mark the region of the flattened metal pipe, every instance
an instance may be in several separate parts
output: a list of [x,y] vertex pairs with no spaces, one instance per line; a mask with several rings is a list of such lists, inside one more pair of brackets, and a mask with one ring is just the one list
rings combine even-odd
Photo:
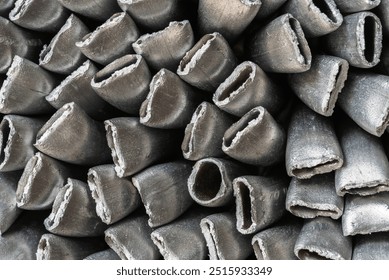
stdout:
[[348,75],[349,63],[344,59],[327,55],[318,55],[313,57],[311,68],[306,72],[295,74],[290,74],[288,78],[289,85],[300,100],[317,113],[326,116],[332,116],[339,94],[343,88]]
[[335,182],[336,193],[340,196],[347,194],[366,196],[385,191],[389,191],[389,162],[382,144],[379,138],[371,135],[361,129],[350,120],[343,122],[339,129],[338,133],[341,145],[344,155],[344,163],[342,167],[336,171]]
[[252,254],[253,250],[251,243],[251,235],[243,235],[236,229],[236,216],[232,213],[224,212],[226,213],[221,213],[210,215],[202,219],[200,223],[201,230],[206,241],[209,253],[209,258],[212,260],[240,260],[248,258]]
[[353,253],[352,260],[389,260],[389,237],[387,232],[380,232],[382,233],[377,233],[366,235],[360,235],[355,238],[354,239]]
[[[381,3],[380,3],[375,11],[379,17],[381,21],[382,26],[384,35],[388,35],[389,33],[389,0],[381,0]],[[386,49],[385,47],[384,49]]]
[[[265,108],[260,106],[251,110],[242,117],[228,129],[226,131],[224,135],[222,149],[224,153],[235,159],[248,164],[264,166],[270,166],[280,161],[284,158],[284,154],[286,138],[283,128],[279,125]],[[253,145],[253,143],[257,143],[257,145]]]
[[293,15],[300,23],[307,37],[317,37],[325,35],[330,33],[334,31],[339,28],[343,21],[343,17],[335,4],[334,0],[291,0],[286,2],[286,4],[284,7],[284,11]]
[[185,127],[190,121],[193,113],[203,98],[201,94],[197,92],[190,86],[180,79],[180,77],[174,73],[166,69],[161,69],[152,79],[150,85],[150,90],[146,98],[141,105],[139,113],[140,117],[140,122],[144,125],[151,127],[165,129],[173,129]]
[[0,172],[0,186],[1,184],[0,193],[0,236],[2,236],[11,226],[19,216],[21,214],[22,210],[17,207],[16,200],[16,193],[17,183],[20,177],[20,172]]
[[74,12],[82,15],[99,21],[103,21],[108,18],[114,13],[120,10],[116,2],[111,0],[85,0],[81,1],[77,0],[56,0],[59,2],[65,7],[70,10]]
[[244,174],[247,170],[242,166],[230,160],[218,158],[205,158],[196,162],[196,163],[193,167],[192,172],[188,180],[188,189],[190,195],[195,202],[203,206],[210,207],[218,207],[227,205],[231,203],[233,199],[233,188],[232,183],[233,179]]
[[326,217],[320,217],[308,220],[307,220],[302,228],[295,245],[294,250],[295,254],[299,259],[306,260],[323,260],[327,259],[338,260],[350,260],[352,255],[352,242],[350,237],[343,236],[340,222]]
[[40,238],[45,232],[41,218],[41,213],[33,211],[29,213],[22,213],[21,217],[20,217],[10,229],[10,230],[0,237],[0,260],[36,260],[36,251]]
[[7,72],[7,77],[0,90],[0,112],[4,114],[11,114],[34,115],[53,113],[53,108],[45,99],[45,98],[57,84],[57,79],[53,77],[50,73],[40,67],[36,64],[24,58],[15,55],[12,63]]
[[97,73],[94,77],[91,82],[92,87],[98,95],[113,106],[129,114],[138,115],[141,104],[145,99],[148,93],[149,87],[152,77],[149,69],[144,59],[139,55],[127,55],[115,60]]
[[69,15],[69,11],[62,6],[58,1],[46,0],[17,0],[13,9],[10,11],[9,16],[10,20],[16,24],[27,29],[43,32],[55,32],[59,30],[61,26],[65,23],[66,19]]
[[164,29],[154,33],[142,35],[137,41],[132,44],[134,51],[138,54],[143,56],[151,68],[157,70],[165,68],[175,72],[181,60],[185,55],[193,46],[195,42],[192,28],[190,22],[186,20],[178,22],[176,21],[172,22]]
[[242,176],[233,180],[233,188],[236,204],[236,227],[239,232],[243,234],[252,234],[269,226],[279,220],[283,215],[285,211],[284,208],[288,182],[282,178],[274,178],[258,176]]
[[96,205],[96,212],[103,222],[107,224],[115,223],[128,215],[141,205],[141,200],[137,190],[132,183],[130,179],[126,178],[119,178],[115,172],[114,165],[108,164],[110,165],[102,165],[90,168],[88,172],[88,185]]
[[191,206],[193,202],[189,194],[187,186],[188,178],[192,170],[192,164],[182,161],[178,161],[155,165],[146,169],[132,177],[132,181],[139,193],[149,218],[148,223],[150,227],[157,227],[169,223],[181,215]]
[[119,256],[123,260],[151,260],[160,259],[159,251],[152,241],[150,237],[152,230],[148,225],[147,220],[147,215],[137,214],[135,215],[131,215],[125,219],[109,227],[105,232],[105,241]]
[[59,190],[65,183],[67,178],[70,174],[70,169],[62,163],[42,153],[38,152],[30,158],[26,165],[17,185],[16,198],[17,206],[22,209],[31,210],[38,210],[47,209],[51,207]]
[[294,253],[294,249],[295,243],[297,239],[301,229],[301,225],[297,224],[288,224],[286,225],[282,225],[269,228],[259,232],[252,239],[252,244],[256,258],[259,260],[293,260],[297,259]]
[[102,235],[106,227],[106,226],[97,215],[95,211],[95,204],[86,183],[78,180],[69,178],[64,186],[61,187],[54,201],[51,214],[44,220],[45,228],[51,233],[63,236],[76,237],[86,237]]
[[215,32],[203,36],[186,54],[182,59],[178,68],[177,73],[183,80],[200,89],[206,91],[215,91],[220,84],[229,76],[237,65],[237,60],[230,46],[220,33]]
[[89,59],[68,76],[46,96],[47,102],[51,104],[52,107],[59,109],[67,103],[74,102],[84,110],[88,115],[97,120],[104,120],[112,116],[115,109],[98,95],[91,86],[91,82],[94,76],[98,71],[98,69]]
[[180,17],[180,13],[181,7],[180,0],[161,0],[157,1],[153,0],[139,0],[135,1],[131,0],[117,0],[118,3],[121,9],[129,14],[141,28],[146,30],[153,31],[160,30],[166,27],[170,22],[175,20]]
[[165,260],[201,260],[206,259],[208,251],[204,238],[201,231],[200,224],[201,219],[206,216],[206,212],[196,208],[189,210],[189,213],[178,219],[168,224],[158,228],[151,233],[151,238],[154,243]]
[[307,179],[318,174],[328,173],[339,168],[343,165],[343,156],[342,151],[334,130],[331,120],[316,113],[303,105],[296,107],[291,119],[288,130],[285,161],[286,166],[286,170],[289,176],[293,176],[302,179]]
[[31,59],[35,58],[36,55],[43,44],[41,40],[34,34],[17,26],[6,18],[0,17],[0,38],[2,38],[0,41],[0,47],[2,50],[0,53],[0,73],[6,73],[12,62],[15,55],[26,58]]
[[343,198],[337,195],[334,185],[335,184],[334,173],[327,173],[329,174],[319,175],[306,180],[301,180],[296,178],[292,178],[286,196],[286,209],[294,215],[306,219],[318,217],[329,217],[336,220],[342,216],[344,207],[344,202]]
[[342,223],[343,235],[347,236],[351,236],[359,234],[369,234],[377,232],[384,232],[389,231],[389,211],[388,207],[389,201],[389,192],[383,192],[373,195],[367,196],[347,195],[345,201],[345,206],[342,218]]
[[209,157],[220,157],[224,155],[222,148],[223,137],[225,132],[233,123],[233,118],[219,109],[217,106],[207,102],[202,102],[197,108],[193,114],[191,119],[185,130],[185,135],[181,147],[185,159],[192,160],[197,160]]
[[133,51],[132,47],[132,43],[136,41],[140,34],[138,29],[131,17],[124,12],[114,14],[105,22],[92,32],[84,36],[81,41],[75,42],[76,45],[86,57],[102,65],[107,65],[116,59]]
[[47,234],[43,234],[38,243],[36,255],[38,260],[80,260],[88,256],[93,253],[102,249],[106,246],[103,240],[95,238],[74,238],[58,236],[50,233],[45,233]]
[[43,119],[25,117],[16,115],[5,115],[0,124],[0,140],[1,144],[0,151],[0,172],[20,170],[24,168],[30,158],[34,155],[35,151],[33,144],[36,136],[44,123]]
[[83,259],[85,260],[120,260],[120,257],[116,254],[114,250],[110,249],[105,249],[107,250],[100,251],[92,254]]
[[342,92],[339,97],[338,104],[349,117],[362,128],[366,131],[376,136],[381,136],[385,131],[389,124],[389,76],[370,73],[354,73],[350,72]]
[[249,61],[245,61],[237,66],[231,74],[217,89],[213,96],[213,102],[221,109],[231,114],[241,117],[249,111],[257,106],[261,106],[267,109],[270,113],[275,114],[279,112],[286,101],[281,89],[274,81],[272,81],[260,67],[254,63]]
[[300,24],[298,20],[294,18],[291,14],[284,14],[273,20],[254,34],[249,43],[247,51],[251,60],[256,63],[265,71],[283,73],[298,73],[307,71],[310,67],[312,58],[311,51]]
[[334,0],[341,11],[341,12],[346,13],[353,13],[368,10],[370,10],[380,5],[381,1],[382,0],[356,0],[352,1],[344,0]]
[[82,165],[95,165],[109,162],[111,158],[104,130],[103,124],[92,119],[76,104],[72,102],[64,105],[46,122],[38,133],[36,139],[34,146],[40,151],[54,158],[70,163]]
[[132,175],[138,172],[156,162],[162,159],[166,159],[174,153],[176,146],[177,138],[173,130],[163,130],[147,127],[141,124],[138,118],[127,117],[129,118],[121,117],[123,118],[116,118],[105,121],[106,136],[113,160],[114,161],[116,174],[120,177],[124,177]]
[[79,67],[85,60],[84,56],[75,44],[78,41],[84,36],[89,33],[87,26],[78,18],[72,14],[54,37],[49,44],[44,46],[39,56],[39,65],[47,70],[60,74],[68,75]]
[[261,0],[236,0],[224,1],[200,0],[197,13],[197,19],[199,31],[201,34],[205,34],[216,31],[223,35],[228,41],[233,41],[242,33],[255,17],[261,6]]
[[379,63],[382,50],[382,28],[380,20],[376,15],[370,12],[361,12],[345,16],[343,23],[338,29],[326,36],[325,41],[329,53],[336,56],[346,59],[352,66],[360,68],[371,68]]
[[261,0],[262,3],[259,10],[256,15],[255,18],[260,20],[264,19],[268,17],[279,9],[287,0]]

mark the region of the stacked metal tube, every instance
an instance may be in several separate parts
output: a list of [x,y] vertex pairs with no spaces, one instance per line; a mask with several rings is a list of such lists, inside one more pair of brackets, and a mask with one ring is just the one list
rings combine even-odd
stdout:
[[190,1],[168,0],[83,0],[0,1],[0,71],[3,75],[0,90],[0,259],[118,259],[141,260],[246,259],[255,257],[261,260],[299,259],[389,259],[389,240],[384,234],[389,228],[389,167],[387,137],[389,122],[389,79],[387,35],[389,8],[388,1],[294,0],[196,0]]

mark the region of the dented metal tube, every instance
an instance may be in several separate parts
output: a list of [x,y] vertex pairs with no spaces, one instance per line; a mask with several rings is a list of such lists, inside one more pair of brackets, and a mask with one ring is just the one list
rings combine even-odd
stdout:
[[368,10],[370,10],[380,5],[381,1],[382,0],[356,0],[352,1],[344,0],[334,0],[341,11],[341,12],[346,13],[353,13]]

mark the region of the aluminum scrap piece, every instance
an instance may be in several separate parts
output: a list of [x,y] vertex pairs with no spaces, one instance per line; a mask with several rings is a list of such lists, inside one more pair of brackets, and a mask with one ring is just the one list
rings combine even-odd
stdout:
[[166,28],[157,32],[142,35],[131,45],[136,53],[143,56],[147,62],[149,66],[155,70],[158,70],[162,68],[167,68],[168,70],[175,71],[179,65],[180,61],[193,46],[195,42],[194,35],[190,22],[187,20],[182,21],[176,21],[170,22]]
[[296,260],[297,258],[294,253],[294,249],[295,243],[297,239],[301,229],[301,225],[298,223],[292,223],[290,224],[280,225],[268,228],[261,231],[254,235],[252,239],[252,244],[255,254],[255,255],[258,260]]
[[149,85],[152,79],[152,75],[143,57],[139,55],[133,55],[129,54],[117,59],[106,66],[95,75],[91,82],[91,85],[98,95],[113,106],[129,114],[138,115],[142,103],[147,96],[149,89]]
[[201,260],[206,259],[208,251],[207,248],[206,243],[201,231],[200,224],[201,219],[207,215],[207,212],[202,209],[193,208],[188,211],[188,213],[166,225],[164,225],[154,230],[151,234],[151,238],[154,243],[165,260]]
[[15,3],[14,8],[10,11],[9,16],[10,20],[16,24],[27,29],[42,32],[54,32],[58,31],[65,22],[67,17],[69,16],[69,11],[62,6],[58,1],[46,0],[17,0]]
[[380,3],[385,1],[377,0],[356,0],[352,1],[346,0],[335,0],[336,3],[342,13],[353,13],[368,10],[370,10],[380,5]]
[[129,0],[117,0],[118,3],[121,9],[129,14],[142,29],[149,31],[153,31],[160,30],[166,27],[171,21],[178,20],[181,16],[182,11],[183,7],[179,0],[135,0],[137,1]]
[[197,13],[197,18],[199,33],[201,34],[205,34],[217,31],[224,36],[227,40],[231,42],[237,39],[251,22],[253,20],[260,9],[261,5],[261,0],[224,0],[220,1],[208,0],[200,0]]
[[382,143],[380,139],[366,132],[360,128],[350,120],[345,119],[339,126],[339,137],[344,156],[344,165],[336,171],[335,180],[335,186],[337,194],[341,196],[347,194],[367,196],[381,192],[385,192],[389,191],[389,162]]
[[84,258],[84,260],[120,260],[120,257],[116,254],[114,250],[110,249],[105,249],[107,250],[100,251],[92,254]]
[[300,23],[307,37],[317,37],[325,35],[330,33],[334,31],[339,28],[343,21],[343,17],[335,4],[334,0],[321,0],[317,1],[313,0],[291,0],[286,3],[283,9],[284,11],[293,15]]
[[244,166],[228,159],[216,158],[205,158],[196,162],[188,180],[188,189],[191,197],[197,204],[208,207],[218,207],[231,204],[233,200],[233,188],[232,183],[233,179],[242,175],[247,171]]
[[6,73],[11,64],[15,55],[29,59],[33,59],[36,55],[43,44],[41,39],[37,38],[35,34],[27,30],[21,28],[10,21],[6,18],[0,17],[0,47],[2,51],[0,53],[0,73]]
[[39,56],[39,65],[47,70],[60,74],[68,75],[75,70],[85,61],[85,57],[75,44],[78,41],[84,36],[89,33],[89,29],[79,18],[72,14],[54,37],[49,44],[44,46]]
[[[273,165],[281,161],[284,157],[284,153],[286,141],[286,136],[283,129],[274,119],[271,115],[264,107],[258,106],[251,110],[243,116],[229,128],[226,131],[224,135],[222,149],[224,153],[237,160],[247,164],[263,166],[268,166]],[[257,145],[253,145],[252,143],[257,143]]]
[[150,236],[152,230],[148,225],[147,221],[148,219],[146,214],[136,213],[135,215],[131,215],[125,219],[109,227],[105,232],[105,241],[119,256],[123,260],[155,260],[161,258],[158,249],[154,244]]
[[92,32],[84,36],[81,41],[75,43],[84,55],[95,62],[104,65],[106,65],[119,58],[133,51],[132,47],[132,43],[136,41],[140,34],[138,29],[131,17],[124,12],[114,14],[106,21]]
[[109,148],[107,142],[103,124],[92,119],[76,104],[73,102],[66,104],[57,111],[43,126],[37,134],[36,141],[34,145],[38,150],[56,159],[64,161],[68,163],[83,165],[93,165],[107,163],[111,160]]
[[288,84],[301,101],[305,103],[309,108],[324,116],[332,116],[338,97],[338,96],[343,88],[348,75],[349,63],[344,59],[327,55],[318,55],[313,57],[311,68],[307,71],[302,73],[290,74],[288,77]]
[[239,232],[243,234],[251,234],[262,230],[280,220],[285,212],[285,201],[288,184],[288,181],[283,178],[278,178],[258,176],[241,176],[233,180],[233,189],[236,205],[236,227]]
[[161,160],[165,160],[173,155],[177,146],[177,131],[171,130],[164,130],[147,127],[140,123],[139,118],[131,117],[123,117],[106,120],[105,122],[106,136],[115,167],[116,174],[120,177],[130,176],[140,171],[154,163]]
[[203,36],[186,54],[182,59],[177,70],[177,74],[185,81],[193,86],[205,91],[211,92],[216,90],[219,85],[229,76],[237,65],[237,60],[233,51],[226,40],[220,33],[214,32]]
[[383,39],[382,32],[382,26],[379,18],[371,12],[361,12],[345,16],[342,25],[336,30],[325,37],[325,43],[328,53],[345,59],[348,61],[351,66],[362,68],[370,68],[375,66],[379,63],[382,50],[382,43]]
[[94,201],[88,188],[87,184],[79,180],[69,178],[63,187],[61,187],[54,201],[51,213],[44,221],[45,228],[51,233],[63,236],[74,237],[90,237],[102,235],[104,231],[107,227],[96,214]]
[[45,98],[57,84],[57,79],[49,72],[45,70],[38,65],[31,61],[22,57],[15,55],[11,64],[7,72],[7,77],[0,89],[0,112],[4,114],[38,115],[52,113],[54,108],[45,100]]
[[267,18],[272,14],[276,12],[287,0],[261,0],[262,3],[260,8],[255,17],[255,19],[262,20]]
[[47,102],[54,108],[59,109],[66,104],[72,102],[76,103],[80,107],[92,118],[98,120],[104,120],[114,116],[115,108],[101,98],[94,90],[91,85],[91,82],[93,78],[98,71],[98,68],[89,60],[87,60],[79,67],[69,75],[45,97]]
[[44,124],[44,120],[40,118],[34,118],[15,115],[5,115],[0,124],[0,140],[1,144],[0,151],[0,172],[20,170],[24,168],[29,160],[35,153],[35,149],[33,145],[36,136],[41,128]]
[[88,256],[93,253],[105,248],[106,246],[103,240],[99,238],[76,238],[66,237],[55,235],[50,233],[46,233],[41,236],[38,244],[36,254],[38,260],[80,260]]
[[42,220],[42,213],[33,211],[29,213],[22,213],[21,217],[20,217],[4,235],[0,236],[0,260],[36,260],[36,251],[40,238],[45,232]]
[[389,0],[381,0],[381,3],[380,3],[375,11],[376,12],[378,17],[380,18],[383,30],[384,36],[389,34]]
[[359,235],[354,238],[354,244],[352,260],[389,260],[389,237],[387,232],[381,232],[379,233],[375,233],[367,235]]
[[120,11],[120,9],[116,2],[111,0],[81,0],[83,1],[75,0],[56,0],[59,2],[65,7],[70,10],[74,12],[89,18],[99,21],[103,21],[110,17],[113,13]]
[[222,213],[216,213],[203,218],[200,223],[201,230],[206,241],[209,253],[209,258],[212,260],[240,260],[248,258],[252,254],[253,250],[251,243],[252,236],[248,235],[244,235],[239,232],[236,227],[236,218],[234,213],[224,212]]
[[202,102],[196,109],[192,116],[192,117],[185,129],[185,133],[181,147],[184,158],[191,160],[198,160],[209,157],[222,157],[224,154],[222,147],[223,137],[225,132],[233,123],[233,118],[219,109],[214,104],[207,102]]
[[323,260],[327,259],[338,260],[350,260],[352,255],[352,242],[351,237],[343,236],[341,222],[327,217],[317,217],[317,218],[306,220],[304,225],[301,230],[296,242],[294,250],[295,254],[299,259],[306,260]]
[[336,220],[342,216],[344,207],[344,200],[342,197],[338,196],[335,190],[335,184],[334,173],[327,173],[327,174],[315,176],[306,180],[300,180],[296,178],[292,178],[291,182],[287,191],[286,200],[286,209],[294,215],[306,219],[318,217],[329,217]]
[[377,232],[385,232],[389,231],[389,211],[388,207],[389,201],[389,192],[384,192],[373,195],[367,196],[347,195],[345,201],[345,206],[342,218],[342,227],[344,236],[351,236],[359,234],[369,234]]
[[17,171],[15,172],[0,172],[0,186],[1,184],[0,191],[0,237],[9,229],[22,212],[22,210],[17,207],[16,198],[16,193],[17,183],[20,177],[21,171]]
[[47,209],[51,207],[59,190],[65,183],[67,178],[71,173],[72,170],[65,164],[46,155],[40,152],[37,152],[29,159],[17,184],[16,197],[17,206],[22,209],[29,210],[40,210]]
[[221,109],[236,116],[241,117],[249,111],[257,106],[261,106],[267,109],[272,114],[278,113],[282,108],[285,103],[287,98],[278,84],[269,78],[267,74],[257,65],[254,62],[246,61],[237,66],[231,74],[217,89],[213,96],[213,102]]
[[340,108],[356,123],[367,132],[376,136],[382,136],[389,124],[389,76],[365,72],[360,73],[354,72],[350,72],[347,80],[338,101]]
[[302,104],[296,106],[291,118],[287,135],[286,153],[285,160],[286,170],[289,176],[293,176],[302,179],[307,179],[318,174],[324,174],[339,169],[343,164],[343,154],[331,120],[314,112]]
[[185,127],[190,121],[193,113],[195,112],[196,108],[204,98],[204,96],[186,83],[176,74],[167,69],[163,68],[154,75],[151,81],[149,93],[139,109],[140,121],[143,125],[151,127],[165,129],[176,129]]
[[88,170],[88,185],[96,205],[96,212],[103,222],[109,225],[114,223],[122,219],[133,212],[135,210],[141,205],[141,200],[138,192],[132,183],[130,178],[119,178],[116,174],[114,164],[108,164],[93,167]]
[[265,72],[288,73],[299,73],[307,71],[311,66],[312,54],[302,28],[298,20],[288,13],[274,19],[269,23],[258,30],[252,37],[247,47],[247,52],[251,60],[262,68]]
[[152,166],[138,173],[132,177],[132,181],[139,193],[144,206],[149,217],[148,223],[150,227],[154,228],[168,223],[174,220],[183,214],[193,203],[188,191],[187,184],[188,178],[192,170],[192,164],[184,161],[175,161]]

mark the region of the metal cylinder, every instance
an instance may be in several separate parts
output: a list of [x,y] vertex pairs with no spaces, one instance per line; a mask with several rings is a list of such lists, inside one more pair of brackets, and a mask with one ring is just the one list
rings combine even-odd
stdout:
[[251,60],[256,63],[265,71],[283,73],[298,73],[307,71],[310,67],[312,58],[311,51],[300,24],[298,20],[294,18],[291,14],[284,14],[273,20],[254,34],[249,43],[247,49],[247,51]]
[[260,8],[255,17],[257,19],[262,20],[267,18],[272,14],[276,12],[287,0],[261,0],[262,3]]
[[325,43],[327,46],[327,51],[331,54],[346,59],[352,66],[360,68],[371,68],[379,63],[382,50],[382,28],[380,20],[376,15],[370,12],[361,12],[345,16],[342,25],[336,30],[326,36]]
[[109,149],[106,138],[103,124],[92,119],[76,104],[72,102],[66,104],[57,111],[43,126],[37,134],[36,141],[34,145],[38,150],[52,157],[69,163],[83,165],[95,165],[109,162],[111,158]]
[[99,21],[103,21],[110,17],[114,13],[120,10],[116,2],[111,0],[81,0],[83,1],[75,0],[56,0],[59,2],[65,7],[70,10],[74,12],[93,19]]
[[219,85],[229,76],[237,65],[237,60],[230,46],[220,33],[215,32],[203,36],[186,54],[182,59],[177,70],[177,74],[185,81],[194,86],[202,90],[210,92],[216,90]]
[[92,32],[84,36],[81,41],[76,42],[75,44],[85,56],[97,63],[104,65],[106,65],[119,58],[133,51],[132,47],[132,43],[136,41],[139,36],[139,31],[131,17],[124,12],[114,14],[106,21]]
[[[251,110],[242,117],[228,129],[226,131],[223,138],[222,150],[231,157],[244,163],[263,166],[269,166],[279,162],[283,159],[284,155],[286,135],[283,129],[268,112],[265,108],[260,106]],[[256,145],[253,143],[257,143],[259,138],[261,142]]]
[[311,68],[306,72],[294,74],[290,74],[288,78],[288,82],[290,86],[299,99],[315,112],[324,116],[331,116],[334,111],[335,105],[338,99],[339,94],[343,88],[348,75],[349,63],[344,59],[327,55],[318,55],[313,57]]
[[360,235],[354,238],[354,244],[352,260],[389,260],[389,240],[387,232],[383,232],[379,233],[375,233],[367,235]]
[[341,11],[341,12],[346,13],[353,13],[362,11],[366,10],[370,10],[380,5],[381,1],[382,0],[356,0],[352,1],[342,0],[334,0]]

